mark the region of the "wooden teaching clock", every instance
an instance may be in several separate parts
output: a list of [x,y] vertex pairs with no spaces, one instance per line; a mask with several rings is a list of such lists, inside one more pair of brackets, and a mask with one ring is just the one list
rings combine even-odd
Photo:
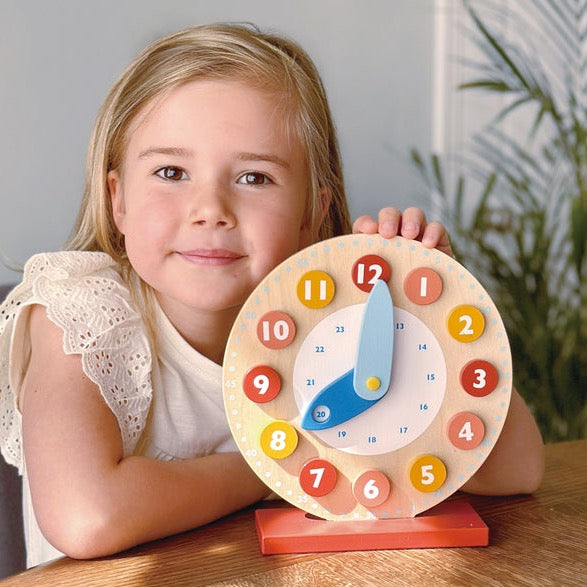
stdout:
[[512,364],[507,334],[495,305],[478,281],[453,258],[405,238],[384,239],[377,235],[348,235],[313,244],[280,264],[257,287],[242,308],[231,333],[225,355],[223,377],[225,407],[231,431],[248,464],[270,489],[298,508],[325,520],[352,520],[410,518],[438,504],[460,488],[480,467],[497,441],[507,414],[512,388]]

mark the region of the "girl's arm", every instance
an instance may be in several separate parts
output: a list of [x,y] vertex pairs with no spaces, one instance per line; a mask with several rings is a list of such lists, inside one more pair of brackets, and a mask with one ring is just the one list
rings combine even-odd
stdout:
[[164,462],[140,456],[123,457],[120,429],[115,417],[103,400],[97,386],[83,374],[80,355],[64,355],[62,348],[62,331],[49,320],[43,307],[36,306],[31,309],[30,322],[32,353],[21,397],[24,448],[34,510],[41,529],[49,541],[65,554],[77,558],[90,558],[115,553],[137,544],[197,527],[261,499],[269,492],[237,453],[217,454],[185,461]]
[[[502,495],[533,492],[540,486],[544,472],[544,455],[542,438],[533,417],[518,392],[513,390],[508,415],[501,434],[492,452],[477,473],[463,486],[463,490],[473,493],[492,495]],[[428,223],[422,210],[415,208],[408,208],[402,213],[394,208],[384,208],[379,213],[377,221],[367,215],[359,217],[353,225],[353,232],[360,232],[370,234],[378,233],[387,239],[397,235],[421,241],[425,246],[438,249],[451,256],[452,252],[447,231],[441,223],[435,222]]]
[[501,434],[488,458],[474,476],[463,486],[463,490],[472,493],[487,495],[503,495],[523,493],[531,493],[538,489],[544,474],[544,449],[541,435],[534,419],[524,401],[514,388],[512,394],[508,414]]

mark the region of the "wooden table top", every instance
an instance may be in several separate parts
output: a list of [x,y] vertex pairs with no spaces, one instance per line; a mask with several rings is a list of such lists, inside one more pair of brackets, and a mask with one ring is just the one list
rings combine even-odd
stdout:
[[490,545],[486,547],[261,556],[254,526],[254,508],[250,508],[196,530],[141,546],[115,556],[89,561],[77,561],[65,558],[29,570],[0,582],[2,586],[44,585],[74,586],[105,585],[228,585],[232,586],[361,585],[587,585],[587,439],[546,446],[547,469],[543,485],[535,495],[499,498],[461,495],[456,499],[467,499],[490,528]]

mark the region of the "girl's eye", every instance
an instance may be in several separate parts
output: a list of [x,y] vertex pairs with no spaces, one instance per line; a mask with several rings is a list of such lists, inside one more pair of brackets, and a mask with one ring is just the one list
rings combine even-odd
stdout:
[[155,175],[163,179],[171,181],[178,181],[182,180],[187,179],[187,175],[184,170],[178,167],[168,166],[160,169],[155,172]]
[[265,174],[257,172],[248,172],[238,178],[237,183],[248,185],[262,185],[271,183],[271,181]]

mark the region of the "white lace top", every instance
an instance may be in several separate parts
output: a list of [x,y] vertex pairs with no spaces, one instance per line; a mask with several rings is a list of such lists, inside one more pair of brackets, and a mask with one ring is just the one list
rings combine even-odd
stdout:
[[104,400],[116,417],[120,427],[125,455],[138,454],[166,460],[189,458],[217,452],[237,450],[229,431],[224,414],[221,387],[221,367],[195,351],[179,334],[161,310],[157,307],[158,355],[152,358],[147,331],[113,260],[104,253],[80,252],[62,252],[36,255],[26,265],[22,283],[14,289],[0,308],[0,448],[5,459],[25,474],[23,494],[28,565],[38,564],[59,555],[42,537],[32,513],[21,440],[21,416],[17,407],[20,388],[29,361],[28,308],[35,303],[46,307],[48,317],[63,330],[64,353],[81,355],[83,371],[97,386]]

